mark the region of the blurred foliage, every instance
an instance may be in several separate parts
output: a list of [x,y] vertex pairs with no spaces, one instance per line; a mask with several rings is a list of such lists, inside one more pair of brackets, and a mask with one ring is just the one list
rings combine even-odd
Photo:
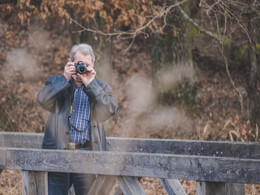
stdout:
[[[14,3],[8,3],[0,4],[0,18],[2,19],[13,16],[23,24],[29,25],[33,16],[38,15],[43,19],[53,18],[60,19],[63,23],[70,22],[70,9],[74,12],[82,15],[82,19],[86,21],[93,19],[97,16],[105,20],[105,24],[102,30],[109,31],[113,27],[128,26],[132,29],[136,29],[142,26],[146,22],[150,20],[150,16],[158,14],[160,7],[153,5],[153,1],[145,0],[119,1],[113,0],[109,1],[93,0],[88,0],[84,1],[80,0],[56,0],[54,1],[50,0],[40,1],[22,0],[18,0],[16,4]],[[153,22],[148,28],[153,29],[158,29],[157,23]]]
[[[247,25],[249,18],[252,23],[259,23],[260,4],[253,1],[247,2],[243,0],[233,1],[225,0],[221,0],[217,2],[213,0],[205,1],[200,0],[190,1],[167,1],[159,0],[155,1],[147,0],[124,0],[120,1],[112,0],[54,0],[19,0],[15,1],[9,0],[0,2],[0,19],[12,18],[18,21],[22,24],[30,25],[31,19],[35,16],[39,16],[44,20],[50,18],[60,19],[63,24],[67,22],[72,22],[71,13],[80,14],[81,18],[86,21],[95,20],[97,17],[103,19],[105,23],[101,29],[93,29],[108,32],[115,29],[119,30],[122,29],[130,29],[134,31],[144,27],[143,31],[154,32],[163,32],[163,29],[167,24],[173,28],[173,33],[178,31],[174,24],[166,23],[167,17],[173,9],[180,5],[191,18],[200,25],[220,36],[227,36],[230,38],[235,38],[234,35],[240,34],[244,34],[247,36],[239,37],[244,39],[248,36]],[[193,30],[192,34],[197,33]]]
[[168,106],[174,105],[178,107],[182,110],[186,111],[186,113],[191,115],[196,114],[198,114],[201,110],[202,112],[202,108],[199,101],[197,97],[197,90],[194,81],[190,78],[186,78],[184,77],[178,82],[169,89],[161,92],[158,96],[157,100],[159,105]]
[[12,117],[9,116],[1,106],[0,104],[0,131],[4,131],[8,129],[8,131],[16,131],[16,126],[15,121],[12,120]]
[[[225,38],[223,42],[224,48],[225,53],[229,56],[230,61],[236,64],[236,66],[247,66],[249,62],[248,61],[248,44],[243,44],[241,45],[236,42],[235,42],[230,39]],[[260,63],[260,44],[256,44],[256,55],[257,61],[259,61]]]

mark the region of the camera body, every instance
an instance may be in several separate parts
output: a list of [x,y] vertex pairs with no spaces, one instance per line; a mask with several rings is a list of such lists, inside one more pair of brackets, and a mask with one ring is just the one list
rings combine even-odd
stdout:
[[76,67],[76,72],[80,74],[85,74],[89,71],[87,71],[87,66],[84,62],[80,61],[79,61],[75,63],[74,62],[75,69]]

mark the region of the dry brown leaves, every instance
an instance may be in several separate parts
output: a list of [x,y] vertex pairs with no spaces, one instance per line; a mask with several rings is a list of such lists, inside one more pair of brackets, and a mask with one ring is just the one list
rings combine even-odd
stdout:
[[0,195],[19,195],[23,193],[21,191],[22,187],[22,183],[21,176],[19,171],[11,170],[3,170],[0,174]]
[[[139,0],[129,1],[118,1],[114,0],[110,1],[92,0],[83,1],[65,0],[55,0],[57,1],[47,0],[36,3],[30,0],[19,0],[16,5],[12,3],[0,5],[0,20],[6,17],[10,17],[14,13],[15,18],[22,24],[30,25],[31,19],[36,16],[40,15],[42,19],[46,20],[50,18],[55,18],[62,21],[63,25],[67,22],[71,22],[70,19],[71,16],[73,20],[76,12],[79,16],[87,22],[91,20],[95,21],[97,16],[105,21],[101,29],[95,29],[107,32],[113,29],[113,30],[118,29],[122,26],[127,26],[134,30],[139,29],[147,24],[154,16],[159,15],[165,5],[159,1],[154,5],[153,1],[147,0],[137,1]],[[154,31],[154,29],[158,29],[158,25],[160,25],[162,16],[160,16],[158,20],[153,21],[143,30],[148,31],[146,30]]]

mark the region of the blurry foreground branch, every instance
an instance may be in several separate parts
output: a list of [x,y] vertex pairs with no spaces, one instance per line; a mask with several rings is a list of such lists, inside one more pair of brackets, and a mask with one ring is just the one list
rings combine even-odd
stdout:
[[176,2],[172,5],[168,6],[163,6],[160,11],[142,26],[134,30],[124,31],[113,32],[107,33],[100,30],[96,29],[87,28],[78,22],[74,19],[70,17],[70,20],[74,23],[78,25],[82,30],[76,32],[81,32],[86,31],[106,36],[117,36],[118,39],[134,39],[137,35],[142,34],[143,34],[147,37],[149,36],[148,33],[144,32],[146,28],[150,26],[154,22],[158,19],[163,18],[163,24],[159,31],[162,31],[167,25],[166,18],[167,16],[173,8],[178,7],[184,19],[194,26],[198,31],[210,37],[219,42],[222,42],[222,39],[218,36],[209,31],[208,31],[199,25],[186,14],[180,6],[182,4],[188,1],[189,0],[184,0],[180,2]]
[[218,41],[218,42],[222,43],[222,39],[218,36],[209,31],[208,31],[199,25],[187,15],[185,11],[179,6],[178,7],[178,8],[182,15],[184,19],[192,25],[200,32],[210,37],[210,38],[214,38],[213,39]]

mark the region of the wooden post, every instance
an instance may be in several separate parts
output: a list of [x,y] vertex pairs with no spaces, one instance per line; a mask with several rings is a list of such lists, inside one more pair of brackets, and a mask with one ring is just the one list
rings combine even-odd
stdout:
[[98,175],[96,179],[92,185],[88,193],[88,194],[95,195],[105,194],[109,194],[109,193],[112,189],[116,181],[115,177],[113,176]]
[[196,194],[199,195],[225,195],[225,183],[221,182],[197,182],[196,190]]
[[231,183],[217,182],[203,182],[197,181],[196,192],[197,195],[245,195],[245,188],[244,184]]
[[160,178],[160,181],[162,185],[167,193],[167,194],[176,195],[174,194],[179,195],[186,195],[186,193],[181,184],[179,180],[175,179],[170,179]]
[[226,194],[229,195],[245,195],[245,186],[244,184],[234,183],[226,183],[225,186],[226,190]]
[[23,195],[48,195],[48,179],[47,172],[28,171],[21,171],[22,179],[22,191]]
[[116,179],[121,189],[124,194],[125,195],[144,195],[146,194],[143,189],[137,177],[123,176],[117,176]]
[[72,185],[69,190],[68,193],[68,195],[75,195],[75,192],[74,185]]
[[115,192],[110,195],[124,195],[121,189],[120,189],[119,185],[117,185],[114,191]]

